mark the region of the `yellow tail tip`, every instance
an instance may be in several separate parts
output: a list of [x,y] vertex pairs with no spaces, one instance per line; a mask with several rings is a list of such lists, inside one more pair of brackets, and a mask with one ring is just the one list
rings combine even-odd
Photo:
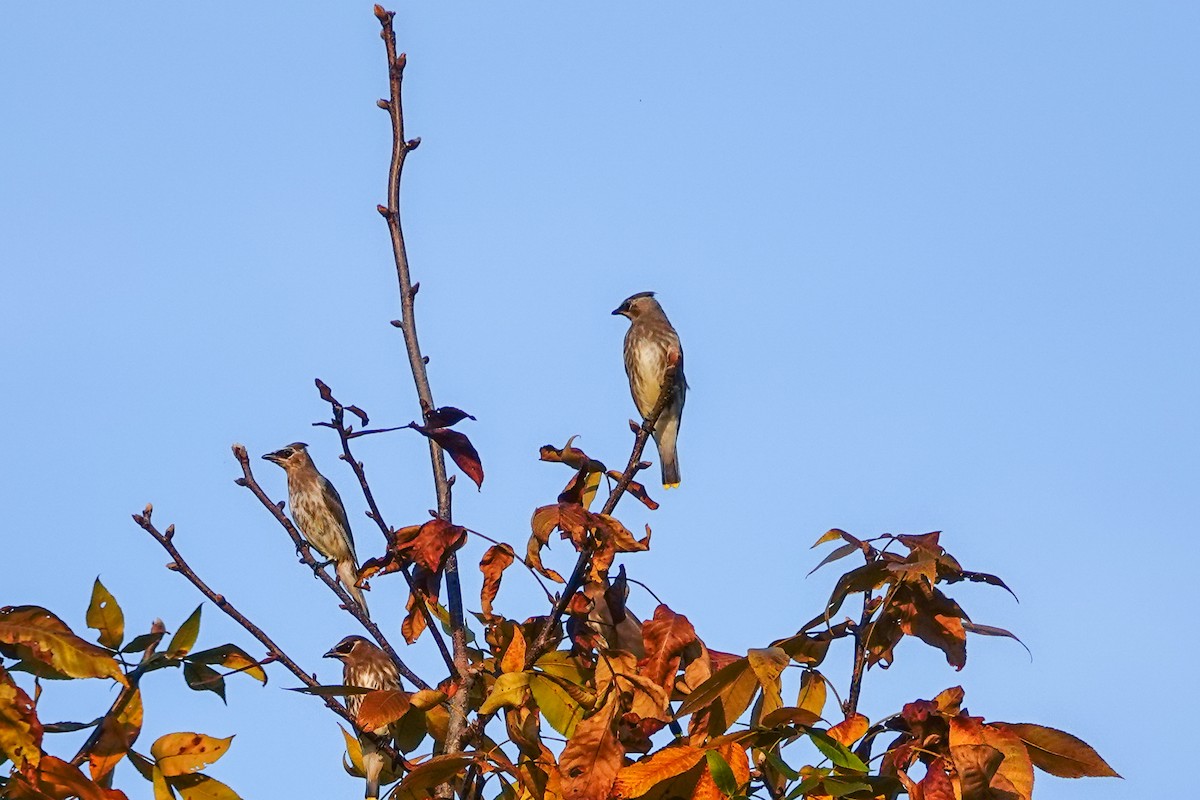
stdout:
[[674,483],[664,483],[663,486],[664,490],[668,490],[680,487],[679,481]]

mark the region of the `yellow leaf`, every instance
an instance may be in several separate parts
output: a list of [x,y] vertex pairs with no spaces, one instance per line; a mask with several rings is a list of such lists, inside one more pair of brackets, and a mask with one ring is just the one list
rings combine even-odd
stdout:
[[514,637],[505,652],[500,664],[501,671],[505,673],[522,672],[525,668],[526,642],[520,626],[514,626]]
[[48,610],[35,606],[19,606],[0,611],[0,650],[11,657],[36,661],[46,665],[56,672],[72,678],[108,677],[124,685],[127,681],[115,659],[104,649],[91,644],[76,636],[66,624]]
[[6,670],[0,665],[0,752],[10,760],[20,770],[35,770],[38,766],[41,753],[42,727],[37,717],[33,701],[12,679]]
[[87,626],[99,632],[98,640],[101,645],[114,649],[119,648],[123,640],[124,628],[123,613],[115,598],[97,577],[94,583],[91,600],[85,616]]
[[493,713],[503,707],[515,707],[523,705],[528,699],[530,678],[532,673],[526,672],[506,673],[498,678],[479,710],[480,715]]
[[182,732],[163,735],[158,738],[151,747],[151,754],[165,777],[195,772],[214,762],[224,755],[231,743],[233,736],[222,739],[192,732]]
[[747,657],[750,665],[763,689],[763,698],[762,713],[767,714],[783,706],[781,688],[780,676],[791,660],[786,651],[777,647],[766,648],[749,650]]
[[803,673],[796,707],[812,712],[819,717],[822,713],[826,702],[826,687],[824,679],[819,672],[812,670]]
[[529,678],[529,687],[544,718],[556,731],[569,738],[573,733],[578,722],[583,715],[583,706],[572,697],[565,688],[556,681],[546,676],[535,674]]
[[241,800],[238,794],[225,784],[209,776],[197,773],[177,776],[167,779],[167,783],[178,792],[182,800]]
[[1015,734],[1024,742],[1033,764],[1044,771],[1060,777],[1073,778],[1090,776],[1101,777],[1120,777],[1093,748],[1075,736],[1050,727],[1026,723],[1001,723],[997,722],[987,727],[1006,729]]
[[433,757],[410,771],[394,792],[393,797],[397,800],[426,800],[433,794],[433,790],[439,785],[464,771],[474,760],[472,756],[460,754],[452,754]]
[[166,782],[165,777],[159,767],[155,766],[152,773],[152,780],[154,800],[175,800],[173,793]]
[[201,603],[179,628],[174,635],[167,649],[167,655],[171,658],[180,658],[186,655],[192,649],[198,637],[202,608]]

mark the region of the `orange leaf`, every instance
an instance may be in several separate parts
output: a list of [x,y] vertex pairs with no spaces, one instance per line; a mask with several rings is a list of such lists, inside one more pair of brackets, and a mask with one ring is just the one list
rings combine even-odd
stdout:
[[919,784],[921,800],[955,800],[953,784],[946,771],[946,764],[944,759],[940,757],[933,760],[927,767],[926,774]]
[[128,800],[124,793],[114,789],[106,789],[89,780],[79,768],[54,756],[44,755],[41,760],[38,776],[38,789],[45,795],[56,798],[72,797],[81,800]]
[[507,544],[498,544],[490,547],[484,554],[479,565],[480,570],[483,574],[483,583],[481,591],[481,606],[483,614],[492,616],[493,602],[498,593],[504,571],[515,562],[515,554],[511,546]]
[[363,696],[357,715],[357,723],[362,730],[380,733],[389,725],[402,717],[408,710],[410,706],[409,694],[397,689],[395,690],[375,690]]
[[93,780],[99,780],[110,772],[127,753],[136,740],[141,730],[143,719],[143,704],[139,689],[133,688],[121,711],[115,714],[110,711],[100,723],[98,740],[88,755],[89,769]]
[[526,648],[526,641],[520,626],[515,626],[512,640],[505,652],[500,665],[502,673],[522,672],[525,668]]
[[1011,785],[1022,798],[1029,798],[1032,793],[1034,780],[1033,765],[1025,745],[1014,732],[983,724],[982,718],[960,715],[949,718],[949,744],[951,748],[961,745],[988,745],[998,751],[1005,757],[997,769],[998,774]]
[[564,800],[606,800],[622,765],[624,749],[615,736],[614,725],[620,701],[614,694],[611,700],[590,716],[579,722],[559,757],[559,766],[561,773],[561,794]]
[[866,716],[857,713],[828,729],[828,735],[842,744],[848,746],[863,736],[869,728],[869,721]]
[[660,604],[655,610],[653,617],[642,624],[642,633],[644,656],[639,663],[641,673],[668,691],[672,689],[683,651],[689,645],[697,640],[695,629],[686,616],[674,612],[665,604]]
[[614,798],[633,798],[640,797],[657,784],[681,774],[692,768],[704,757],[704,750],[687,745],[665,747],[649,757],[622,769],[618,773],[612,792]]

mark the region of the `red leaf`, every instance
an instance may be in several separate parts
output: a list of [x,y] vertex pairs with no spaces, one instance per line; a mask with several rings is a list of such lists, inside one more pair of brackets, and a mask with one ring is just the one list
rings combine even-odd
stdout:
[[407,427],[412,428],[436,443],[450,455],[456,465],[481,489],[484,473],[478,453],[466,435],[444,427],[432,428],[411,423]]
[[639,663],[639,671],[659,685],[671,691],[684,648],[698,639],[695,630],[686,616],[674,613],[666,604],[660,604],[656,609],[652,619],[645,622],[642,627],[643,643],[645,656]]
[[436,428],[448,428],[453,426],[464,419],[477,420],[474,416],[452,406],[444,406],[431,411],[427,411],[424,415],[426,427],[431,429]]

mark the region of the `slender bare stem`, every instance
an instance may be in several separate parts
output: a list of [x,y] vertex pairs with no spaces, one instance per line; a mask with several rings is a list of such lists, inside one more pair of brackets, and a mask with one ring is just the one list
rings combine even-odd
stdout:
[[[418,338],[414,310],[414,302],[418,286],[412,283],[401,222],[400,191],[403,168],[407,154],[419,145],[419,138],[406,139],[402,100],[402,84],[406,55],[397,52],[393,22],[395,14],[376,5],[375,12],[381,26],[381,37],[384,41],[389,71],[389,99],[380,103],[389,113],[392,130],[392,150],[388,174],[387,205],[378,207],[388,224],[400,292],[401,312],[399,326],[402,330],[412,375],[423,413],[436,408]],[[456,555],[452,553],[446,560],[445,573],[455,672],[467,685],[460,686],[452,699],[446,736],[446,753],[459,752],[466,721],[466,705],[468,700],[470,676],[461,588]],[[429,445],[437,502],[438,517],[451,522],[451,484],[447,476],[444,453],[431,439]],[[449,787],[440,787],[439,795],[446,796]]]
[[[369,508],[369,517],[374,521],[390,546],[392,539],[392,529],[387,525],[375,500],[362,463],[355,458],[350,448],[350,441],[353,437],[352,431],[345,425],[345,407],[333,397],[331,390],[323,381],[317,379],[316,384],[321,395],[331,406],[333,420],[329,423],[315,423],[313,425],[332,428],[338,433],[342,448],[342,459],[349,464],[356,477]],[[418,598],[418,605],[438,649],[451,675],[458,676],[458,669],[448,649],[439,624],[430,610],[423,591],[414,584],[410,567],[404,567],[401,571],[412,594]],[[366,413],[354,407],[355,411],[362,414],[361,419],[366,420]],[[388,430],[401,430],[397,428]]]
[[[670,403],[674,393],[676,367],[673,363],[667,368],[658,400],[651,412],[637,428],[634,444],[626,467],[616,485],[611,492],[601,512],[607,515],[612,514],[637,472],[643,468],[642,453],[660,417]],[[530,668],[544,653],[550,644],[552,634],[572,597],[581,586],[592,557],[591,549],[585,546],[581,551],[574,568],[552,610],[551,614],[527,651],[526,668]]]
[[346,610],[360,622],[376,641],[379,646],[393,659],[402,675],[421,689],[430,688],[428,683],[419,676],[403,661],[379,628],[339,582],[328,574],[313,555],[310,546],[297,529],[282,511],[282,504],[272,501],[256,481],[252,473],[247,452],[244,446],[235,443],[233,452],[243,471],[243,477],[236,479],[236,483],[250,490],[259,501],[277,520],[294,543],[301,562],[310,567],[314,572],[337,596]]
[[[252,635],[266,648],[268,656],[262,663],[273,660],[281,664],[307,687],[315,688],[321,685],[314,677],[302,668],[260,628],[242,613],[222,595],[210,588],[186,561],[173,542],[174,526],[168,526],[165,531],[159,531],[151,521],[152,507],[148,505],[142,514],[134,514],[133,519],[139,526],[153,537],[171,556],[172,562],[167,565],[168,569],[179,573],[192,583],[199,592]],[[359,730],[354,716],[337,700],[329,696],[321,696],[322,700],[328,708]],[[377,739],[379,747],[393,759],[400,759],[399,753],[384,741]]]
[[859,623],[854,630],[854,653],[851,680],[847,698],[843,706],[844,714],[848,717],[853,716],[857,711],[866,666],[868,637],[871,628],[870,621],[874,609],[872,605],[872,593],[868,591],[863,594],[863,608]]

